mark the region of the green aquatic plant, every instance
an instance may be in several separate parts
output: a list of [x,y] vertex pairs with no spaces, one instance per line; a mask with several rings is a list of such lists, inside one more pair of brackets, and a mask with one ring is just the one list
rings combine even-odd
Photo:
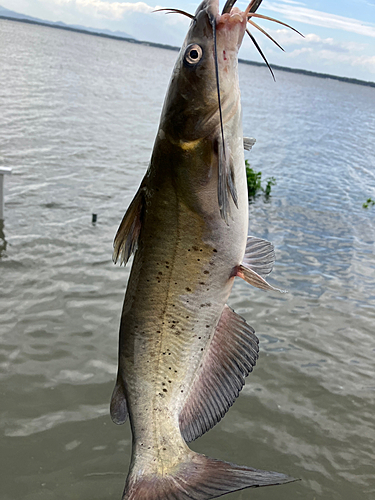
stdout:
[[365,209],[370,208],[368,207],[373,206],[375,205],[375,201],[370,198],[369,197],[366,201],[366,202],[363,203],[362,207]]
[[250,166],[248,160],[245,160],[248,190],[248,194],[249,198],[255,198],[259,194],[263,193],[267,199],[270,195],[272,186],[276,185],[276,181],[275,177],[270,177],[266,179],[266,186],[264,189],[261,184],[262,180],[262,173],[254,171]]

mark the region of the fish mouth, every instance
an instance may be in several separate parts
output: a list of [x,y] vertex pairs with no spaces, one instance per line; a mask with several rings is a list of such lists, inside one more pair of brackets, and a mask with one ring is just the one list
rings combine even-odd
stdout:
[[204,12],[208,15],[211,25],[215,24],[217,28],[224,25],[231,27],[234,25],[239,23],[243,25],[245,30],[247,20],[247,16],[251,9],[254,8],[254,3],[256,3],[255,11],[263,0],[252,0],[244,12],[234,6],[237,0],[227,0],[220,15],[219,10],[219,0],[204,0],[199,6],[193,18],[196,19]]
[[241,22],[242,24],[247,17],[249,13],[255,13],[261,4],[262,0],[251,0],[247,8],[243,12],[238,8],[234,6],[237,0],[227,0],[223,8],[221,15],[219,13],[219,0],[204,0],[198,7],[194,17],[196,19],[198,15],[201,11],[206,11],[210,19],[215,18],[216,24],[224,23],[225,21],[229,21],[230,23]]

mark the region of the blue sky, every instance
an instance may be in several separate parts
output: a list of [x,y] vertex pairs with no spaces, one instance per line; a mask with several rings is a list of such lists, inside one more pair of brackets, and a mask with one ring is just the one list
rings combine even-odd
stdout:
[[[290,0],[264,0],[258,12],[278,19],[292,25],[305,35],[305,40],[289,30],[268,21],[258,21],[285,49],[285,54],[259,33],[253,32],[270,62],[276,64],[371,81],[375,81],[375,0],[308,0],[304,1]],[[179,15],[159,13],[152,13],[153,8],[164,7],[181,8],[193,14],[199,2],[184,0],[113,1],[109,0],[0,0],[0,5],[12,10],[48,20],[108,29],[124,31],[141,40],[147,40],[174,45],[181,45],[188,26],[188,19]],[[240,53],[241,58],[261,61],[250,41],[246,39]],[[244,10],[247,4],[238,0],[237,6]]]

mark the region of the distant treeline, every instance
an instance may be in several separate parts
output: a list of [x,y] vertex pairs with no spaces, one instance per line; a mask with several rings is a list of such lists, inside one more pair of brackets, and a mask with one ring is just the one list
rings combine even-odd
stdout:
[[[180,51],[180,48],[170,45],[138,40],[131,38],[123,37],[92,31],[56,24],[6,16],[0,15],[0,19],[1,19],[39,25],[54,28],[80,33],[128,42],[176,51]],[[316,77],[321,78],[337,80],[342,82],[360,85],[364,86],[375,87],[375,82],[370,82],[352,78],[343,77],[327,74],[314,72],[306,70],[286,67],[273,64],[269,64],[273,69],[293,73]],[[241,59],[239,59],[239,63],[262,67],[267,67],[264,63]]]

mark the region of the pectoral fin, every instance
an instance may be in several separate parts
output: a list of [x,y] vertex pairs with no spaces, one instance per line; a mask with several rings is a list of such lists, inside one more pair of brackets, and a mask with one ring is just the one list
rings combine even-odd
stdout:
[[219,138],[218,143],[218,202],[221,216],[228,225],[229,215],[230,217],[230,198],[231,198],[238,209],[238,198],[235,184],[234,171],[232,160],[229,148],[224,145],[223,141]]
[[184,438],[188,442],[192,441],[203,434],[218,423],[235,401],[245,382],[245,377],[252,371],[258,357],[258,340],[253,331],[246,321],[226,305],[224,309],[211,342],[201,364],[200,369],[192,386],[187,400],[179,418],[181,432]]
[[243,141],[244,149],[248,151],[250,151],[254,145],[256,141],[257,140],[253,138],[243,137]]
[[114,240],[114,245],[113,260],[116,264],[120,256],[120,264],[126,264],[131,255],[137,249],[137,243],[141,228],[143,207],[144,203],[144,194],[145,188],[141,185],[126,212],[120,225]]

